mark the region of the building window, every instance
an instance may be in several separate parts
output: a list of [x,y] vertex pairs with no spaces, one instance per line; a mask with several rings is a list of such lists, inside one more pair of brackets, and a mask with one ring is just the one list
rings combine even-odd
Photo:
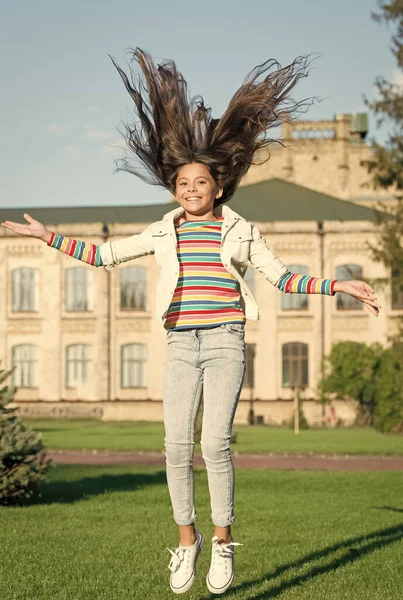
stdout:
[[90,311],[90,295],[92,280],[92,274],[90,270],[86,268],[79,267],[77,268],[70,268],[66,270],[65,279],[65,306],[67,311]]
[[36,387],[37,383],[37,350],[36,346],[28,344],[13,346],[12,353],[12,363],[16,368],[13,372],[12,381],[13,385],[22,388],[29,388]]
[[39,274],[38,270],[30,268],[20,268],[12,271],[12,308],[13,312],[18,312],[22,311],[27,312],[34,312],[38,311]]
[[[363,280],[362,266],[354,264],[344,264],[346,265],[341,265],[336,268],[336,279],[341,281],[346,280]],[[337,310],[363,310],[363,304],[355,298],[345,293],[338,292],[336,295],[336,304]]]
[[127,267],[120,271],[120,306],[121,310],[146,310],[147,298],[147,270],[143,267]]
[[121,346],[121,388],[142,387],[146,387],[146,374],[147,352],[147,347],[142,344],[130,344]]
[[255,271],[254,267],[250,266],[249,266],[246,271],[244,277],[244,279],[247,285],[253,294],[255,291]]
[[90,345],[82,344],[67,345],[66,352],[66,386],[75,388],[77,384],[86,383],[90,380],[91,372],[92,349]]
[[308,386],[308,345],[304,343],[293,342],[282,345],[282,358],[283,370],[282,383],[283,387],[302,386]]
[[392,270],[392,309],[396,310],[403,309],[403,285],[393,280],[401,276],[401,270],[395,266]]
[[[281,298],[282,304],[282,310],[308,310],[308,297],[306,294],[288,293],[287,294],[283,293]],[[308,268],[303,265],[288,265],[288,270],[293,273],[297,273],[303,275],[308,275]]]
[[245,363],[246,369],[244,379],[244,387],[252,388],[254,387],[255,361],[256,348],[256,344],[251,344],[247,343],[245,346]]

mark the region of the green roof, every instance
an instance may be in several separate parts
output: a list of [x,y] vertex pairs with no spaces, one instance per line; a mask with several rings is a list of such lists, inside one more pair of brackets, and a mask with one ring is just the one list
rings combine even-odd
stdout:
[[[241,187],[228,204],[234,210],[251,222],[299,221],[375,221],[375,213],[372,209],[276,178]],[[174,201],[162,204],[123,206],[45,207],[36,208],[0,209],[0,222],[5,220],[24,222],[23,213],[28,212],[34,218],[46,225],[50,224],[55,225],[66,223],[146,223],[160,220],[164,214],[177,206]]]
[[313,190],[281,179],[274,178],[239,188],[230,203],[231,207],[251,221],[269,222],[280,221],[352,221],[356,220],[369,221],[375,221],[375,213],[372,209]]

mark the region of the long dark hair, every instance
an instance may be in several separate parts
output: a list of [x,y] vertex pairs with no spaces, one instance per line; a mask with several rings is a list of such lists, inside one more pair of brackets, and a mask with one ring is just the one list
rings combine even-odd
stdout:
[[211,108],[206,108],[202,96],[189,97],[186,81],[172,60],[165,60],[157,66],[150,55],[139,48],[132,50],[129,65],[130,79],[111,56],[112,60],[136,106],[134,120],[125,123],[122,133],[132,154],[116,162],[119,170],[124,170],[136,175],[148,183],[165,187],[174,193],[177,174],[180,167],[193,162],[200,162],[207,166],[219,187],[223,188],[223,194],[216,204],[220,204],[229,200],[261,149],[280,140],[269,137],[269,130],[280,125],[283,121],[292,121],[295,115],[307,106],[307,99],[296,103],[290,96],[291,91],[300,78],[307,76],[310,58],[306,56],[297,57],[291,64],[283,68],[273,58],[256,67],[247,75],[242,85],[234,95],[222,117],[218,119],[212,118]]

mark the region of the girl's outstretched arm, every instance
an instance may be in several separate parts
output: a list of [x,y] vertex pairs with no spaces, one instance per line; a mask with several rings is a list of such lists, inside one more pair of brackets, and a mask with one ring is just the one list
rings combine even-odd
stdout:
[[252,234],[253,240],[250,247],[249,259],[252,265],[259,271],[276,287],[282,291],[288,293],[301,293],[334,295],[337,292],[347,293],[361,301],[369,311],[378,316],[381,306],[377,303],[377,299],[371,286],[365,282],[357,280],[349,281],[341,281],[337,280],[316,278],[308,275],[303,275],[295,273],[291,273],[280,259],[274,255],[267,245],[265,239],[261,235],[256,225],[252,225]]
[[18,234],[36,238],[46,242],[48,246],[56,248],[77,259],[97,267],[103,265],[100,250],[100,246],[91,243],[83,242],[65,237],[55,233],[48,231],[44,225],[38,221],[32,218],[29,214],[25,213],[24,217],[29,224],[22,224],[9,221],[5,221],[0,225]]
[[308,275],[304,275],[287,271],[280,278],[275,285],[276,287],[285,293],[325,294],[333,296],[335,293],[334,287],[337,280],[318,278]]
[[158,222],[150,225],[140,233],[129,237],[110,242],[106,242],[101,245],[96,245],[89,242],[84,242],[73,239],[48,231],[44,225],[25,212],[24,217],[29,224],[23,224],[7,221],[1,223],[2,226],[20,235],[28,236],[43,240],[51,247],[53,247],[79,260],[94,266],[105,266],[107,270],[113,269],[115,265],[143,256],[154,253],[154,229]]
[[103,263],[101,255],[100,246],[88,242],[84,242],[66,237],[60,235],[56,233],[52,233],[47,244],[49,246],[57,249],[77,259],[97,267],[103,266]]
[[285,293],[323,294],[332,296],[337,292],[341,292],[349,294],[364,303],[369,311],[378,316],[381,306],[377,303],[373,288],[363,281],[356,280],[348,281],[341,281],[329,279],[317,278],[308,275],[304,275],[288,271],[280,277],[275,286]]

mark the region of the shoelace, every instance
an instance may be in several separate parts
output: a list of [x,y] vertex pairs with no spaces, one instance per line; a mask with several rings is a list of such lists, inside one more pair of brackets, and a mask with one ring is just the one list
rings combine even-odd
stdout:
[[225,544],[219,544],[215,541],[213,552],[212,570],[215,571],[218,567],[219,562],[221,558],[230,558],[229,554],[234,554],[234,551],[229,546],[243,546],[243,544],[233,541],[229,542],[231,543]]
[[168,566],[169,570],[174,573],[175,572],[180,568],[181,564],[184,560],[186,551],[186,549],[181,547],[177,547],[173,552],[171,549],[167,548],[167,549],[170,553],[172,556],[170,562]]

